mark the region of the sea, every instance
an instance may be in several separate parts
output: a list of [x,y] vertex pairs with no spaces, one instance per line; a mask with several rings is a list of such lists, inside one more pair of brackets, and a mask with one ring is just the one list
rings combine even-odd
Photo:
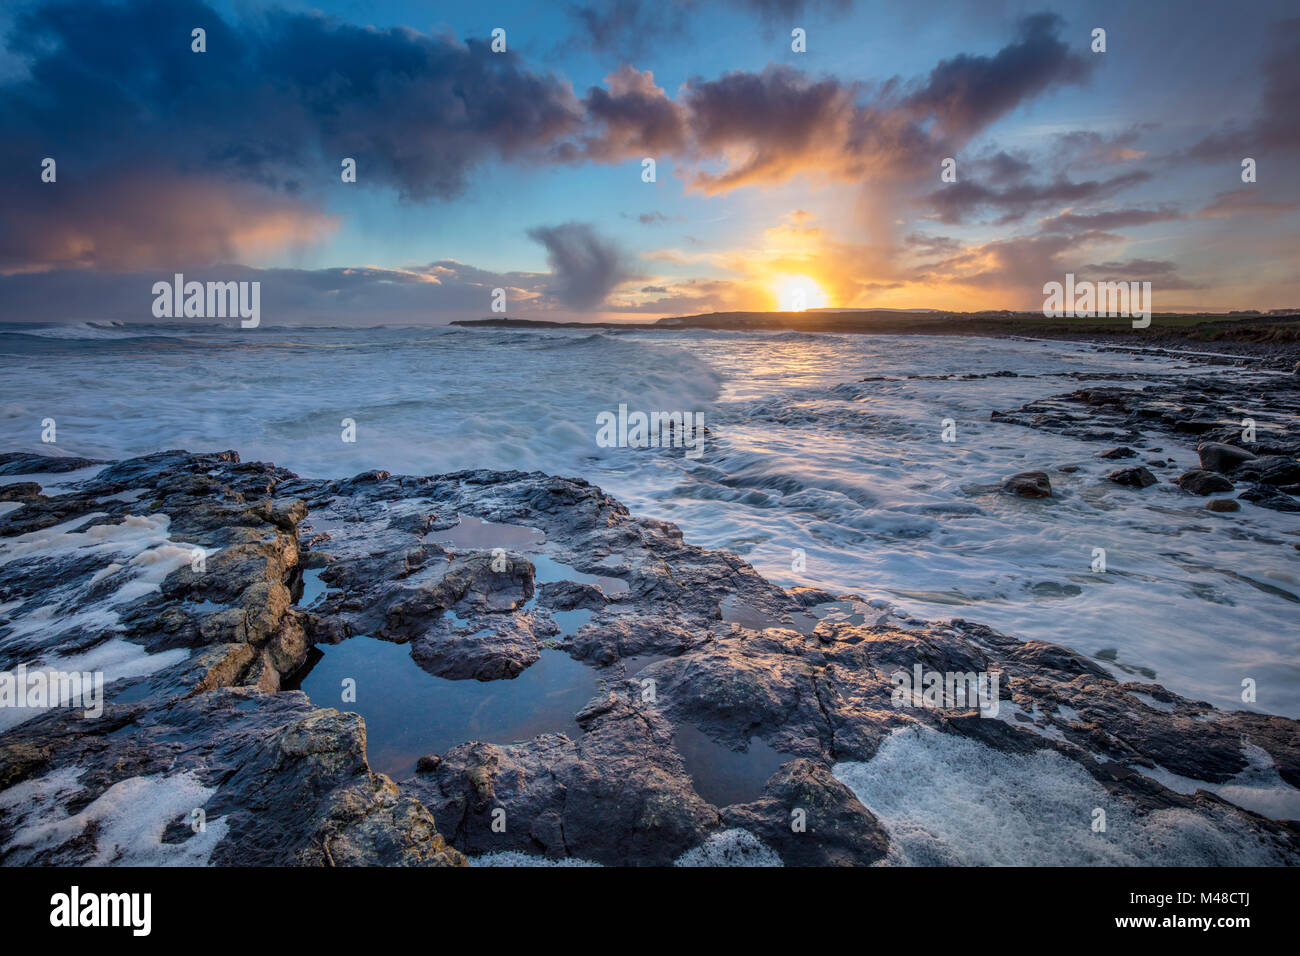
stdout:
[[[1088,385],[1090,375],[1107,376],[1106,384],[1158,385],[1189,374],[1241,375],[1238,367],[1195,365],[1185,358],[1111,350],[1084,343],[965,337],[746,332],[422,327],[230,327],[180,322],[154,325],[22,323],[0,326],[0,450],[115,459],[167,449],[236,450],[244,460],[268,460],[308,477],[344,477],[372,469],[424,475],[479,468],[532,470],[589,480],[622,501],[633,513],[675,522],[691,544],[734,552],[772,581],[882,600],[919,619],[970,619],[1023,639],[1059,643],[1097,660],[1121,679],[1151,682],[1216,706],[1300,717],[1300,566],[1295,548],[1300,517],[1243,503],[1240,513],[1214,514],[1168,481],[1197,463],[1193,437],[1148,436],[1154,457],[1173,461],[1156,486],[1137,491],[1104,480],[1117,463],[1096,457],[1108,445],[989,420],[991,413]],[[703,420],[702,447],[608,447],[597,439],[601,414],[615,414],[692,412]],[[1026,500],[999,492],[1004,476],[1026,470],[1048,471],[1055,492],[1050,500]],[[1256,701],[1242,702],[1242,679],[1255,681]]]

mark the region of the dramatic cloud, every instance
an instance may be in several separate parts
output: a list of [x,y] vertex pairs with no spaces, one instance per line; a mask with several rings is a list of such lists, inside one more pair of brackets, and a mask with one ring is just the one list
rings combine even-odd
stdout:
[[1034,165],[1026,156],[1012,155],[1004,151],[1000,151],[990,157],[963,162],[962,167],[963,175],[970,174],[976,179],[981,179],[994,185],[1004,185],[1022,180],[1034,171]]
[[[668,98],[664,90],[656,85],[652,72],[640,72],[629,66],[624,66],[606,78],[606,88],[593,87],[583,101],[591,129],[599,129],[599,134],[584,136],[581,156],[610,161],[648,155],[680,153],[686,145],[689,118],[685,109]],[[573,159],[575,147],[566,145],[561,151]]]
[[613,243],[597,235],[589,224],[571,222],[553,227],[540,227],[529,230],[528,235],[545,246],[553,277],[549,290],[564,304],[578,310],[588,310],[600,305],[619,283],[634,277],[623,252]]
[[[412,197],[455,196],[477,162],[532,150],[570,131],[580,117],[567,82],[527,70],[514,53],[493,54],[484,40],[425,35],[405,28],[377,29],[351,25],[319,15],[275,10],[231,28],[199,0],[144,0],[128,4],[52,2],[20,15],[10,40],[10,50],[31,60],[31,77],[4,87],[0,118],[23,144],[40,142],[47,152],[72,151],[94,142],[99,161],[165,154],[179,165],[290,188],[303,185],[303,178],[328,175],[337,182],[340,158],[357,158],[360,183],[393,186]],[[190,29],[196,25],[208,30],[206,55],[197,58],[190,50]]]
[[[778,66],[689,80],[673,99],[648,73],[624,65],[579,100],[564,79],[526,67],[516,53],[492,54],[486,41],[353,25],[321,15],[273,10],[231,25],[198,0],[142,0],[125,4],[52,0],[17,14],[8,38],[10,52],[28,67],[0,85],[0,155],[8,167],[32,172],[0,182],[0,270],[15,271],[75,265],[105,268],[168,267],[240,258],[275,245],[305,244],[329,234],[338,220],[319,212],[338,183],[342,157],[356,159],[357,189],[387,188],[413,200],[448,199],[461,194],[478,165],[507,159],[616,162],[647,155],[680,159],[688,185],[707,194],[783,182],[804,173],[823,180],[860,181],[875,176],[913,178],[934,167],[935,159],[1026,99],[1057,83],[1076,82],[1087,69],[1056,35],[1058,20],[1044,15],[1023,20],[1014,41],[992,56],[960,56],[941,62],[925,79],[906,86],[895,80],[875,88]],[[599,280],[599,245],[586,247],[589,275],[570,269],[556,283],[565,302],[596,302],[609,290]],[[59,163],[58,186],[39,182],[39,160],[48,155]],[[191,28],[207,29],[207,53],[197,57],[188,47]],[[550,237],[548,250],[566,263],[573,237]],[[637,16],[635,4],[615,4],[609,18]],[[762,1],[752,5],[777,16],[787,5]]]
[[951,139],[963,140],[1013,109],[1026,99],[1056,84],[1079,82],[1086,77],[1091,64],[1056,35],[1063,21],[1055,14],[1040,14],[1024,18],[1019,25],[1017,39],[992,57],[962,55],[943,61],[932,70],[926,83],[906,98],[903,105],[919,114],[932,117]]
[[590,43],[596,50],[612,52],[624,60],[632,59],[644,54],[654,43],[682,32],[692,3],[688,0],[669,0],[665,2],[649,2],[645,0],[603,0],[598,3],[569,7],[570,12],[580,25],[584,41]]
[[666,154],[695,164],[686,173],[688,185],[710,194],[752,185],[781,183],[803,173],[831,180],[852,181],[877,176],[915,178],[936,168],[939,160],[1027,99],[1055,85],[1081,82],[1091,65],[1057,36],[1060,19],[1046,14],[1022,20],[1015,41],[992,56],[961,56],[941,62],[926,79],[907,86],[894,79],[876,88],[831,77],[814,78],[789,66],[771,65],[759,72],[732,71],[712,80],[696,77],[687,82],[675,101],[654,84],[652,76],[625,66],[607,80],[607,89],[593,88],[583,101],[589,119],[599,127],[598,134],[588,134],[582,151],[567,154],[613,160]]
[[854,89],[834,79],[811,80],[803,73],[784,66],[770,66],[759,74],[732,72],[712,81],[694,80],[685,93],[696,155],[723,157],[728,165],[720,174],[698,169],[691,177],[692,184],[706,192],[716,192],[761,182],[781,182],[804,170],[852,179],[861,172],[861,165],[846,149],[856,108],[853,101]]
[[[0,274],[7,294],[64,289],[75,310],[113,303],[116,286],[71,282],[74,271],[116,271],[133,279],[120,311],[138,319],[138,280],[217,264],[353,256],[380,234],[389,269],[261,270],[268,301],[294,317],[368,309],[378,318],[483,315],[493,288],[508,288],[511,312],[565,314],[769,307],[776,275],[812,275],[836,305],[1018,305],[1048,277],[1095,266],[1190,287],[1169,262],[1196,263],[1198,282],[1217,269],[1213,247],[1283,249],[1281,225],[1258,237],[1255,224],[1294,215],[1300,203],[1279,159],[1261,158],[1261,183],[1237,190],[1234,167],[1226,180],[1195,181],[1161,163],[1178,154],[1180,135],[1208,160],[1281,152],[1298,147],[1300,26],[1294,21],[1267,28],[1277,44],[1233,101],[1259,110],[1213,136],[1180,115],[1158,129],[1103,101],[1095,115],[1075,108],[1097,92],[1112,93],[1116,74],[1087,52],[1086,25],[1043,13],[1020,20],[1009,37],[971,36],[987,53],[958,53],[931,37],[917,41],[917,73],[869,82],[870,62],[818,74],[834,58],[782,56],[792,18],[832,11],[841,1],[738,0],[722,11],[689,1],[616,0],[547,12],[551,24],[507,53],[491,53],[487,39],[362,26],[321,14],[183,0],[39,0],[8,14],[0,87],[0,160],[12,173],[0,181]],[[482,256],[495,237],[518,239],[525,223],[561,223],[586,199],[585,165],[624,163],[628,184],[645,155],[659,159],[660,188],[602,202],[619,243],[580,223],[540,226],[526,234],[544,246],[552,273],[493,274],[448,260],[419,267],[401,258],[408,235],[423,260],[454,253]],[[577,26],[598,60],[627,44],[694,31],[655,73],[623,60],[603,66],[575,93],[568,78],[533,65],[545,32],[561,37]],[[523,224],[498,216],[483,228],[420,231],[418,204],[449,204],[439,223],[472,224],[480,172],[511,161],[521,181],[546,166]],[[773,33],[771,53],[745,59],[746,68],[676,79],[720,34],[758,15]],[[1065,93],[1071,112],[1006,118],[1061,88],[1084,83],[1096,70],[1099,90]],[[1238,272],[1278,290],[1293,279],[1268,250],[1257,268],[1236,259]],[[926,222],[964,225],[959,238],[916,234]],[[1148,230],[1137,249],[1119,231],[1177,221],[1177,227]],[[40,162],[47,155],[58,162],[57,184],[40,182]],[[556,51],[555,62],[586,71],[593,60]],[[661,236],[663,247],[634,257],[624,247]],[[940,183],[939,162],[956,156],[958,181]],[[207,29],[207,54],[190,52],[190,29]],[[357,184],[339,182],[343,157],[357,160]]]
[[1081,232],[1068,235],[1032,235],[967,244],[958,251],[934,263],[920,278],[927,284],[951,288],[965,287],[976,290],[982,295],[996,294],[1003,308],[1038,308],[1042,299],[1041,288],[1046,281],[1059,281],[1067,273],[1096,280],[1150,280],[1157,294],[1172,290],[1198,288],[1196,284],[1179,276],[1175,263],[1159,260],[1141,259],[1090,261],[1091,251],[1123,245],[1122,237],[1102,232]]
[[[0,187],[0,233],[6,235],[4,263],[124,265],[169,250],[168,262],[209,261],[244,248],[248,235],[298,239],[323,223],[306,205],[328,187],[338,187],[342,157],[355,158],[359,185],[388,187],[412,198],[449,197],[461,192],[476,164],[540,150],[575,127],[582,112],[566,81],[525,69],[515,54],[493,54],[484,41],[429,36],[402,28],[380,30],[346,24],[318,15],[273,10],[234,29],[198,0],[142,0],[124,5],[59,1],[19,13],[8,38],[10,50],[30,69],[0,86],[0,155],[7,169],[31,172],[6,176]],[[48,155],[58,162],[58,187],[39,182],[39,162]],[[198,25],[207,30],[207,54],[191,53],[190,30]],[[159,192],[146,198],[134,184],[158,180]],[[286,221],[294,208],[302,214],[296,226]]]

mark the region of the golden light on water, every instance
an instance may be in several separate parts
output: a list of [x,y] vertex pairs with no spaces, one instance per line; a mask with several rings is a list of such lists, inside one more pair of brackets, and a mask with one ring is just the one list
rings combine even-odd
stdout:
[[774,293],[779,311],[801,311],[812,308],[824,308],[830,305],[828,297],[816,280],[806,275],[785,275],[778,277],[773,286]]

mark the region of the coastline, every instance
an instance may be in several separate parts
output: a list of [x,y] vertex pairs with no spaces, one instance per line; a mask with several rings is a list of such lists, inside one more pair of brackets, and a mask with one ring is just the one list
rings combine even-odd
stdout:
[[[0,474],[47,477],[7,484],[0,533],[12,594],[66,594],[66,622],[53,632],[30,628],[23,607],[10,607],[8,653],[67,661],[107,642],[137,648],[126,675],[114,683],[100,721],[54,707],[0,733],[0,863],[183,862],[187,863],[453,865],[498,854],[621,865],[763,860],[791,865],[1009,861],[972,833],[961,846],[900,829],[893,773],[915,774],[918,760],[977,761],[1000,770],[967,797],[981,814],[1012,776],[1024,799],[1077,803],[1078,820],[1024,818],[1024,845],[1002,849],[1047,863],[1297,863],[1300,847],[1294,829],[1265,812],[1300,783],[1300,721],[1255,712],[1218,710],[1143,681],[1122,680],[1075,651],[961,620],[923,621],[853,595],[773,585],[734,554],[687,545],[675,524],[637,517],[589,482],[535,473],[476,471],[421,477],[370,471],[346,480],[308,480],[270,464],[174,451],[108,463],[17,454],[0,455]],[[367,724],[349,703],[314,700],[291,688],[313,652],[367,639],[410,647],[410,658],[427,676],[497,683],[507,695],[543,654],[558,653],[599,674],[605,686],[575,715],[578,727],[511,742],[466,741],[442,753],[426,753],[401,780],[376,771],[368,760]],[[990,708],[898,701],[896,673],[999,674]],[[127,792],[152,796],[156,844],[114,850],[121,800]],[[702,797],[710,765],[724,759],[753,771],[751,793],[722,803]],[[134,555],[109,566],[84,560],[90,528]],[[1261,791],[1244,785],[1257,761],[1247,753],[1266,753],[1275,781]],[[204,836],[168,817],[181,803],[206,810]],[[1091,808],[1105,807],[1117,834],[1098,842]],[[792,832],[790,808],[804,809],[812,826]],[[141,567],[166,572],[141,590]],[[389,693],[361,679],[360,699]],[[303,606],[307,581],[321,582],[313,604]]]
[[1134,329],[1126,318],[1048,319],[1037,313],[899,313],[884,310],[846,313],[718,313],[662,319],[654,322],[557,322],[527,319],[492,318],[452,321],[451,327],[529,330],[565,329],[626,330],[666,332],[699,329],[719,331],[796,332],[848,334],[961,336],[1010,339],[1018,338],[1103,345],[1125,350],[1158,350],[1208,364],[1223,364],[1225,356],[1273,370],[1294,371],[1300,368],[1300,315],[1257,316],[1154,314],[1150,328]]

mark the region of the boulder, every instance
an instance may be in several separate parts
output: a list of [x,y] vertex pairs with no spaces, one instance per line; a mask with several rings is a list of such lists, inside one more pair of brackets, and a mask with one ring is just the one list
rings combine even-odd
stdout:
[[1121,485],[1140,488],[1145,488],[1157,483],[1155,476],[1146,468],[1142,466],[1137,466],[1117,470],[1112,472],[1107,476],[1110,481]]
[[1197,450],[1203,470],[1227,474],[1244,462],[1253,460],[1256,456],[1252,453],[1239,447],[1218,442],[1205,442],[1197,446]]
[[1181,490],[1189,494],[1203,496],[1223,492],[1232,491],[1234,487],[1233,482],[1222,475],[1201,469],[1187,471],[1176,480]]
[[1277,488],[1268,485],[1256,484],[1237,496],[1239,500],[1248,501],[1262,507],[1281,512],[1300,512],[1300,499]]
[[1235,479],[1242,479],[1273,486],[1288,486],[1300,483],[1300,461],[1286,455],[1265,455],[1248,460],[1237,466],[1231,475]]
[[1004,492],[1027,498],[1046,498],[1052,496],[1052,489],[1049,477],[1044,471],[1031,471],[1014,474],[1003,480],[1002,488]]

